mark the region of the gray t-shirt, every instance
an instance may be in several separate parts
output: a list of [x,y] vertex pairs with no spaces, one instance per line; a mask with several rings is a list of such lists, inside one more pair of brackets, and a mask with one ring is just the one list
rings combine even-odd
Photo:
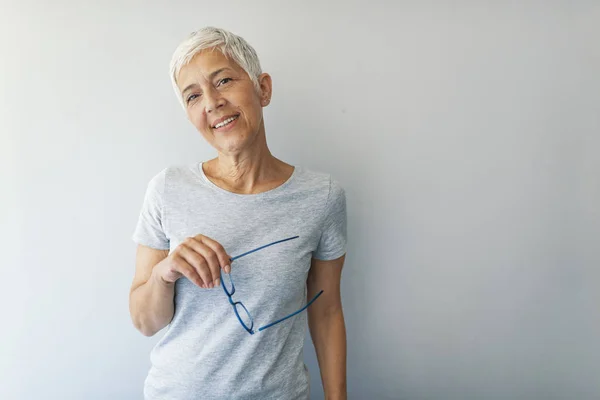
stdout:
[[[207,178],[199,162],[190,165],[172,166],[164,169],[150,180],[133,238],[134,242],[154,248],[173,250],[187,237],[203,234],[219,242],[232,257],[273,242],[295,236],[299,238],[273,245],[233,261],[231,275],[235,285],[234,301],[242,301],[254,319],[255,329],[292,313],[306,304],[306,281],[312,258],[331,261],[346,253],[346,202],[344,189],[328,174],[313,171],[297,166],[289,179],[278,187],[262,193],[248,195],[232,193],[217,186]],[[309,399],[309,375],[303,360],[303,345],[307,323],[306,311],[251,336],[240,324],[222,288],[201,289],[184,277],[175,283],[175,311],[173,319],[151,352],[151,368],[145,381],[144,394],[146,399],[190,400],[203,399],[287,399]]]

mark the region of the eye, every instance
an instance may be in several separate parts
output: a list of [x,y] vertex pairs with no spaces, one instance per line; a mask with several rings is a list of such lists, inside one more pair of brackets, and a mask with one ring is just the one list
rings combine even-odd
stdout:
[[189,96],[188,95],[187,102],[188,103],[189,103],[194,100],[197,99],[195,98],[200,96],[197,94],[193,94]]
[[222,83],[223,84],[227,83],[233,79],[230,78],[225,78],[221,80],[220,80],[218,84],[219,87]]

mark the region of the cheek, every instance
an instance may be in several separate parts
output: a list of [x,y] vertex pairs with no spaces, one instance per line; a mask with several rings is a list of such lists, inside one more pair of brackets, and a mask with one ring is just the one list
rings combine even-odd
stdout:
[[206,116],[203,113],[192,110],[188,111],[188,118],[190,121],[198,130],[205,129],[207,122]]
[[262,107],[259,99],[253,97],[245,98],[243,104],[241,104],[241,108],[243,108],[248,118],[254,121],[255,124],[260,119],[262,111]]

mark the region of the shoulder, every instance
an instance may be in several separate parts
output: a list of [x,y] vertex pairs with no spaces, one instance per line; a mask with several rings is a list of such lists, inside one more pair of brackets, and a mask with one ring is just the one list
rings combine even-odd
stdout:
[[199,173],[200,163],[195,161],[194,163],[180,164],[172,164],[165,167],[159,171],[154,173],[150,181],[153,185],[171,185],[184,182],[197,180],[200,175]]
[[188,164],[174,164],[163,167],[161,170],[153,172],[150,177],[147,184],[147,193],[154,198],[159,199],[164,202],[168,199],[185,192],[191,187],[197,186],[200,176],[197,169],[200,163],[192,163]]
[[318,170],[308,168],[301,166],[297,166],[299,172],[297,178],[300,183],[322,189],[326,191],[328,196],[330,192],[336,194],[344,190],[340,182],[330,173]]
[[330,173],[306,168],[300,167],[298,177],[301,185],[306,185],[302,189],[316,205],[316,209],[320,211],[321,218],[327,219],[333,216],[344,213],[346,206],[346,196],[344,187],[336,177]]
[[300,179],[306,184],[318,190],[325,195],[325,197],[330,202],[341,197],[345,197],[345,189],[339,180],[333,175],[327,172],[300,167]]

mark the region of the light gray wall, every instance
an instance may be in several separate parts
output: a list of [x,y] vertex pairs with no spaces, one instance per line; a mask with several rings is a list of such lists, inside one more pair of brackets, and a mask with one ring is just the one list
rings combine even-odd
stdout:
[[[2,1],[0,32],[2,218],[0,399],[139,399],[152,345],[159,337],[145,338],[134,329],[128,315],[128,292],[134,268],[134,243],[130,240],[148,179],[167,165],[210,158],[215,154],[186,120],[169,84],[168,63],[175,46],[189,32],[207,24],[222,27],[242,35],[254,46],[274,82],[273,102],[266,110],[268,142],[275,155],[291,163],[332,173],[347,189],[350,247],[343,277],[343,297],[348,333],[348,385],[351,399],[600,399],[600,244],[600,45],[600,3],[575,1],[526,2],[336,1],[321,2],[101,1]],[[311,372],[314,399],[323,398],[312,345],[307,341],[306,360]]]

